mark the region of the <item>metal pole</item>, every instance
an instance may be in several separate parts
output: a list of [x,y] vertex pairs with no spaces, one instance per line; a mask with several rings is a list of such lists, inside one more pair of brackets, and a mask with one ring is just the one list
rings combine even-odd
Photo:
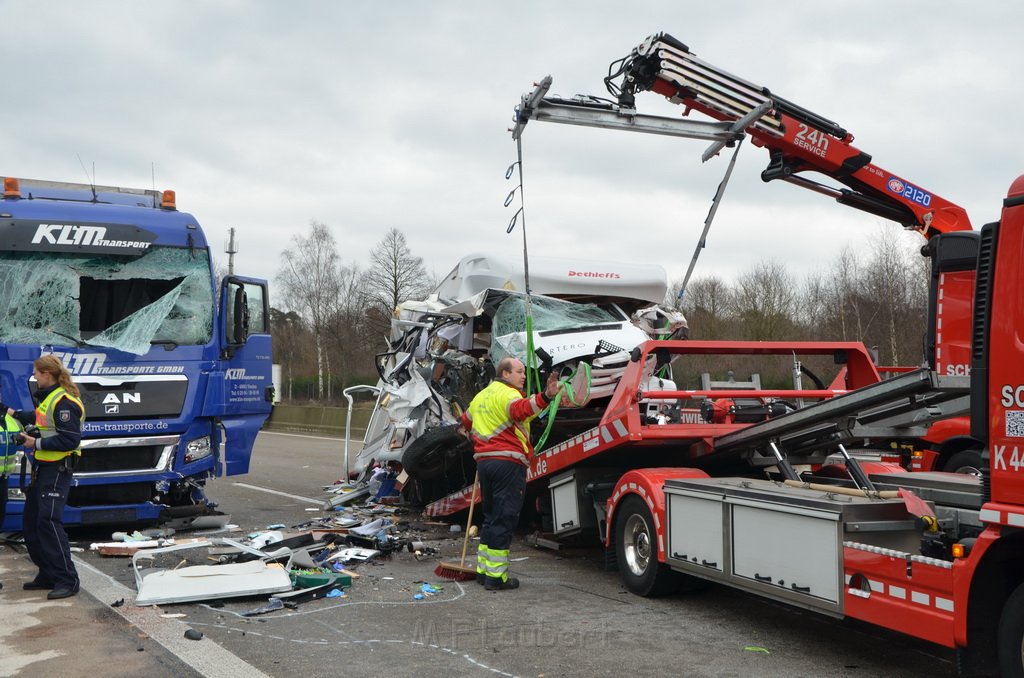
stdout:
[[233,275],[233,264],[234,256],[237,252],[235,241],[235,228],[231,227],[229,230],[229,241],[226,247],[226,252],[229,256],[228,263],[228,276]]
[[350,480],[349,451],[350,429],[353,403],[353,399],[351,394],[363,391],[369,391],[373,393],[375,397],[379,395],[381,388],[377,386],[365,385],[358,385],[344,389],[343,394],[347,401],[347,407],[345,431],[344,452],[344,483],[348,484]]

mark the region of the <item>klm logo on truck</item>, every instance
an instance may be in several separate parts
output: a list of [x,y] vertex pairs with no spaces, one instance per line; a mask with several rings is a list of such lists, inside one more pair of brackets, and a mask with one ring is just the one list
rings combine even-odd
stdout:
[[177,364],[164,364],[156,365],[149,363],[110,365],[106,364],[107,356],[100,353],[85,353],[53,352],[60,359],[74,376],[86,376],[95,375],[104,376],[127,375],[178,374],[183,374],[185,369],[183,365]]
[[31,240],[32,244],[42,244],[112,248],[129,248],[146,249],[150,246],[150,242],[134,240],[106,239],[107,228],[103,226],[68,224],[56,224],[40,223],[37,228],[35,234]]
[[256,374],[248,374],[244,368],[233,368],[226,370],[225,377],[228,380],[262,380],[266,377],[262,375]]

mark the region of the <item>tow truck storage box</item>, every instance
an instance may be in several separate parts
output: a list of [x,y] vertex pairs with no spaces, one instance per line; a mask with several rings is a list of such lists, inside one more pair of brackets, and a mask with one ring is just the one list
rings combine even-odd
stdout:
[[842,551],[845,540],[864,540],[862,533],[870,533],[870,543],[881,548],[907,551],[916,550],[920,535],[902,499],[879,499],[790,487],[766,479],[710,478],[665,481],[667,520],[667,562],[676,569],[726,581],[731,585],[796,604],[841,613],[843,564]]
[[605,501],[619,473],[607,468],[575,468],[552,478],[549,483],[553,520],[553,533],[562,536],[584,531],[591,531],[598,527],[598,515],[603,523]]

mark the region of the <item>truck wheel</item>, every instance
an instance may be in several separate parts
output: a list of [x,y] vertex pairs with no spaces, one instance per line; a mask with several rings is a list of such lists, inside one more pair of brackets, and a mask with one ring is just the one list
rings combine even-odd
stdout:
[[1024,584],[1018,586],[1005,603],[998,627],[997,648],[1001,676],[1005,678],[1021,678],[1024,674]]
[[942,470],[948,472],[968,474],[980,477],[983,464],[980,451],[969,449],[963,450],[951,456],[944,465]]
[[659,562],[657,556],[656,535],[651,514],[645,502],[637,496],[630,496],[625,498],[617,510],[616,529],[616,548],[617,560],[626,588],[635,594],[647,597],[652,597],[670,594],[677,590],[679,582],[677,574],[666,565]]
[[447,458],[457,459],[462,454],[472,452],[471,444],[465,437],[457,433],[458,425],[449,425],[435,428],[425,432],[410,444],[403,453],[401,459],[403,467],[413,479],[427,480],[437,478],[444,474],[447,465]]

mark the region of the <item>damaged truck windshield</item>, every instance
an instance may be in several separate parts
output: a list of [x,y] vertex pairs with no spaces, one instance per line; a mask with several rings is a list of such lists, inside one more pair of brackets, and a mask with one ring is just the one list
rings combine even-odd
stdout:
[[137,354],[148,352],[151,343],[178,345],[204,344],[210,340],[213,327],[213,297],[209,279],[210,262],[206,250],[157,246],[148,248],[142,256],[116,255],[87,255],[72,253],[0,252],[0,310],[9,320],[0,327],[0,340],[4,343],[56,345],[64,344],[102,346]]
[[[181,523],[210,513],[214,506],[206,497],[205,484],[211,477],[247,473],[255,437],[271,410],[273,395],[266,281],[230,275],[217,284],[207,238],[193,216],[177,210],[173,192],[5,178],[0,209],[0,314],[0,401],[14,409],[33,410],[33,361],[44,353],[59,356],[81,390],[86,416],[79,459],[63,518],[65,525],[173,521]],[[10,477],[8,511],[0,530],[20,530],[26,474],[17,472]]]

